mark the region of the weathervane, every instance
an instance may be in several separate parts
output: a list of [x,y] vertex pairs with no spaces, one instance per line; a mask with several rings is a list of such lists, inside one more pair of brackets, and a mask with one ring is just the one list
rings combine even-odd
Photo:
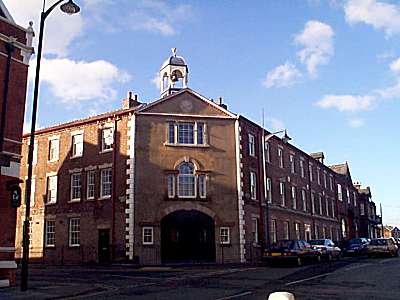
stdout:
[[172,53],[175,58],[176,56],[177,48],[171,48]]

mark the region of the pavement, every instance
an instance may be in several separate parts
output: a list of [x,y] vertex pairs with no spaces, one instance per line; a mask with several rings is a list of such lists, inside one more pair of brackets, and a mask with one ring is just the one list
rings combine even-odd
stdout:
[[267,299],[268,294],[275,291],[290,291],[299,299],[400,299],[400,290],[398,286],[400,279],[400,258],[346,258],[340,261],[300,267],[271,267],[264,265],[223,265],[155,267],[147,267],[139,268],[126,265],[71,267],[48,267],[34,265],[30,267],[29,290],[25,292],[21,292],[18,287],[0,289],[0,299],[136,299],[180,299],[201,300],[212,299],[216,300],[239,299]]

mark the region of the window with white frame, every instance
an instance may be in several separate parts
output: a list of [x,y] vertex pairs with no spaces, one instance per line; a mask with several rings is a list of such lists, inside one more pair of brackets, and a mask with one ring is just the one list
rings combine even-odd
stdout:
[[337,184],[338,198],[339,201],[343,201],[342,186],[339,184]]
[[364,203],[360,203],[360,215],[364,216],[365,214],[365,204]]
[[29,221],[28,236],[28,242],[31,248],[33,245],[32,246],[33,233],[33,223],[34,223],[33,221]]
[[327,174],[325,170],[323,176],[324,188],[327,188]]
[[252,220],[252,225],[253,243],[255,244],[259,244],[259,218],[257,217],[253,217]]
[[73,201],[79,201],[81,197],[81,173],[72,173],[71,176],[70,181],[71,179],[71,195],[70,200]]
[[112,168],[106,168],[101,170],[100,183],[100,196],[101,198],[110,197],[112,192]]
[[278,154],[279,166],[280,168],[284,168],[284,161],[283,154],[283,150],[282,148],[278,148]]
[[76,134],[72,136],[72,157],[79,157],[83,155],[83,133],[79,133],[81,134]]
[[326,215],[327,216],[329,216],[329,200],[326,196],[325,201]]
[[311,208],[312,214],[315,214],[315,194],[313,191],[311,194]]
[[195,198],[196,196],[196,184],[195,175],[194,173],[195,169],[193,164],[189,162],[184,162],[179,165],[178,170],[179,171],[178,178],[178,196],[182,198]]
[[173,174],[168,174],[167,177],[167,181],[168,197],[170,198],[174,198],[175,196],[175,175]]
[[290,239],[290,225],[289,221],[284,221],[283,224],[283,239],[287,239],[286,240]]
[[53,220],[46,220],[45,223],[45,246],[48,247],[54,247],[55,245],[55,221]]
[[320,173],[320,168],[317,168],[317,182],[319,186],[321,184]]
[[49,144],[48,161],[51,162],[58,161],[59,157],[59,142],[60,142],[59,138],[53,138],[49,139]]
[[87,185],[86,198],[89,199],[94,199],[95,195],[95,171],[91,170],[93,171],[88,171],[87,176]]
[[307,211],[306,196],[306,190],[302,189],[301,191],[302,199],[302,205],[303,211]]
[[332,199],[332,204],[331,202],[332,206],[331,204],[332,217],[335,217],[335,201],[336,200]]
[[272,219],[271,222],[271,239],[272,243],[276,243],[277,241],[277,221],[274,219]]
[[223,244],[230,244],[230,228],[228,227],[221,227],[220,230],[220,243]]
[[353,201],[354,207],[357,207],[357,194],[354,190],[353,192]]
[[256,173],[252,171],[250,173],[250,195],[253,200],[257,198],[256,181]]
[[291,173],[293,173],[294,175],[295,171],[295,158],[293,154],[290,154],[289,159],[290,163]]
[[147,226],[142,228],[142,244],[145,245],[152,245],[154,242],[154,231],[153,227],[149,226]]
[[80,218],[70,218],[69,221],[69,246],[71,247],[75,247],[80,246]]
[[346,189],[347,203],[350,204],[351,203],[350,194],[350,192],[348,188]]
[[271,178],[268,177],[266,180],[267,199],[268,204],[269,203],[272,203],[272,183]]
[[341,219],[341,224],[342,234],[343,238],[346,238],[347,236],[347,226],[346,222],[344,218]]
[[322,201],[322,197],[323,196],[319,195],[319,214],[322,215],[323,213]]
[[305,176],[304,164],[304,160],[302,157],[300,160],[300,173],[302,178],[306,177]]
[[52,175],[54,176],[48,176],[47,179],[47,183],[46,202],[48,204],[52,204],[57,202],[57,175]]
[[268,162],[270,162],[270,146],[269,142],[265,142],[265,160]]
[[305,238],[307,241],[311,240],[311,225],[309,224],[304,224],[304,228]]
[[285,206],[286,202],[285,204],[285,186],[284,182],[280,182],[280,191],[281,205],[284,206]]
[[35,178],[32,178],[31,181],[31,189],[30,202],[30,206],[33,207],[34,207],[35,203],[35,194],[36,186],[36,182]]
[[311,162],[309,165],[309,175],[310,181],[313,181],[313,170]]
[[295,233],[296,239],[300,240],[299,239],[301,238],[300,233],[300,223],[295,223]]
[[200,198],[206,198],[206,175],[202,174],[198,176],[199,193]]
[[102,152],[112,150],[114,141],[114,130],[112,127],[102,128],[102,136],[101,147]]
[[294,186],[292,186],[291,189],[292,206],[293,209],[297,209],[297,204],[296,191],[296,187]]
[[207,137],[206,131],[207,127],[204,122],[168,122],[168,144],[195,145],[206,145],[206,135]]
[[[36,140],[34,141],[33,156],[32,165],[36,165],[38,160],[38,141]],[[29,142],[28,144],[30,144]]]
[[251,156],[255,156],[255,139],[254,135],[250,134],[248,134],[248,154]]

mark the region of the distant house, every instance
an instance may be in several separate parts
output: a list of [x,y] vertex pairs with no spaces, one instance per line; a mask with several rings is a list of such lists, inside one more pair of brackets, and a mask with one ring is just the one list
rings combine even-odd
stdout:
[[400,238],[400,229],[398,227],[394,227],[391,232],[392,237],[396,238]]

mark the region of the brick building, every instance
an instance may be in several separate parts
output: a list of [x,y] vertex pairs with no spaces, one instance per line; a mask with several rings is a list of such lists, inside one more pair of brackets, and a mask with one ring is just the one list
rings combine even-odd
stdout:
[[28,66],[30,57],[33,52],[32,44],[33,32],[31,25],[26,29],[16,24],[1,0],[0,1],[0,76],[1,80],[0,89],[0,170],[0,218],[1,222],[0,231],[0,287],[15,283],[15,272],[16,266],[14,258],[15,247],[14,249],[16,221],[16,209],[11,202],[11,192],[15,191],[19,183],[22,136],[26,95]]
[[[148,104],[140,103],[130,92],[121,110],[44,129],[36,132],[34,182],[31,235],[31,257],[50,263],[60,264],[115,260],[131,260],[146,264],[189,261],[242,262],[259,259],[263,248],[278,239],[289,238],[331,238],[338,241],[359,235],[359,214],[358,193],[354,186],[347,166],[325,166],[323,153],[308,154],[242,116],[230,112],[221,98],[215,102],[188,88],[188,70],[185,60],[174,53],[160,68],[161,98]],[[20,249],[21,226],[19,226],[17,244]],[[24,140],[23,153],[27,152],[27,135]],[[22,173],[22,180],[26,175],[26,167]],[[23,214],[23,206],[18,213]]]

